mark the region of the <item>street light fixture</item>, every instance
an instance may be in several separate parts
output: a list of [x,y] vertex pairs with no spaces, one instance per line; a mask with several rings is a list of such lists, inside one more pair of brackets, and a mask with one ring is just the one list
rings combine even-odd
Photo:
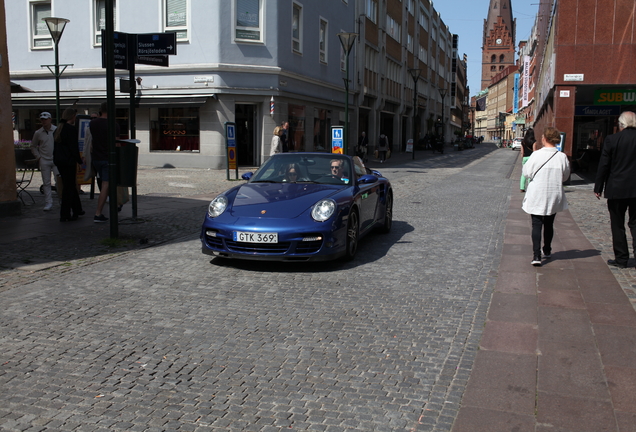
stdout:
[[55,77],[56,91],[56,120],[59,124],[60,118],[60,109],[59,86],[59,78],[67,66],[66,64],[64,68],[60,73],[59,55],[58,50],[58,44],[66,25],[70,20],[64,18],[52,17],[48,17],[43,19],[47,25],[49,31],[54,42],[55,62],[55,68],[53,73]]
[[413,136],[412,155],[412,159],[415,160],[415,148],[417,135],[416,130],[416,119],[418,107],[417,100],[418,93],[417,92],[417,84],[419,79],[421,75],[421,69],[412,68],[407,70],[413,79],[414,83],[413,96]]
[[448,90],[444,87],[440,88],[438,88],[439,93],[442,99],[442,125],[441,123],[442,143],[445,139],[445,98],[447,94]]
[[346,73],[345,86],[346,93],[345,106],[345,119],[344,154],[348,154],[349,134],[349,66],[348,68],[349,60],[349,55],[358,33],[352,33],[344,32],[336,34],[339,38],[345,53],[345,69]]

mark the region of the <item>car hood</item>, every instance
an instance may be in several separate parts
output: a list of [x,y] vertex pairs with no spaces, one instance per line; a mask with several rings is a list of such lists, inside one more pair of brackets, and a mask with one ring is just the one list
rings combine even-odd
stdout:
[[238,217],[284,218],[289,219],[294,218],[305,212],[320,200],[335,195],[346,186],[335,185],[292,183],[248,183],[238,188],[232,202],[230,216]]

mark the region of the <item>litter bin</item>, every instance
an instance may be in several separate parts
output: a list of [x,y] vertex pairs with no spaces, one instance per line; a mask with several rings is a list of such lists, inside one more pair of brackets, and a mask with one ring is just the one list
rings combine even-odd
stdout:
[[127,139],[123,140],[117,140],[117,148],[116,148],[118,175],[118,186],[129,187],[135,187],[137,178],[138,152],[138,147],[135,145],[140,142],[140,140],[134,139]]

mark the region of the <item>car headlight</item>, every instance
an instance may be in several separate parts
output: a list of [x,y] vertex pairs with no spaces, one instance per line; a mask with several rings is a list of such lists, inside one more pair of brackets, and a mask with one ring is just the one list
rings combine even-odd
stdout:
[[319,222],[323,222],[327,220],[332,216],[336,209],[336,204],[334,200],[330,199],[323,199],[315,204],[312,209],[311,214],[313,219]]
[[224,195],[220,195],[210,202],[208,209],[208,215],[213,218],[217,217],[223,213],[226,209],[229,203],[228,198]]

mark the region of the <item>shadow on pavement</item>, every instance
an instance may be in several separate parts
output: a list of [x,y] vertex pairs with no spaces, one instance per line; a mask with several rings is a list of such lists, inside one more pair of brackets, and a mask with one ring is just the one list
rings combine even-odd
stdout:
[[353,268],[379,260],[387,254],[391,247],[398,243],[403,236],[415,229],[409,224],[402,221],[393,221],[393,226],[391,232],[387,234],[373,232],[364,237],[360,242],[358,251],[354,260],[350,262],[346,262],[341,259],[324,262],[271,262],[221,258],[217,257],[210,260],[210,264],[222,267],[230,267],[246,271],[252,271],[262,273],[311,273],[330,272]]

